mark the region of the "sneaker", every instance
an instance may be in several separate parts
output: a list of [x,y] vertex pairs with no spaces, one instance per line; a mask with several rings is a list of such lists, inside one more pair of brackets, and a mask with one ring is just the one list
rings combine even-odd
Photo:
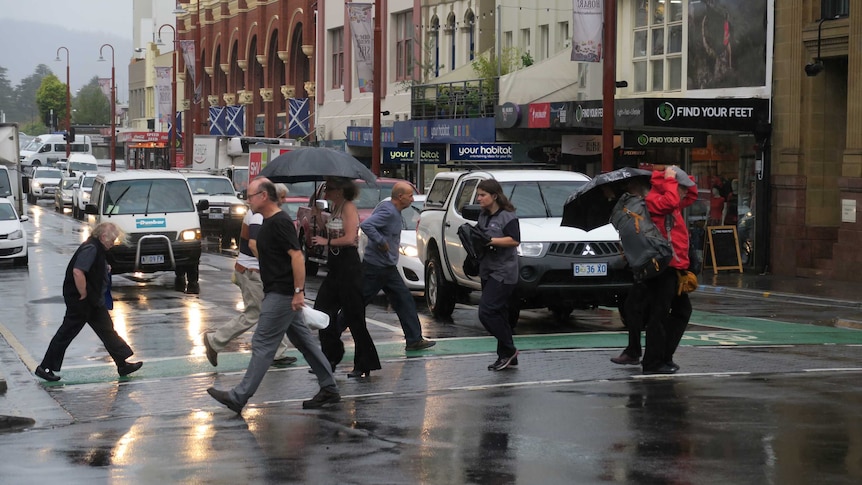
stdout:
[[142,362],[135,362],[133,363],[124,363],[118,366],[118,374],[123,377],[135,372],[141,368],[143,364]]
[[303,401],[303,409],[315,409],[320,408],[326,405],[340,402],[341,398],[340,394],[337,392],[329,391],[325,389],[321,389],[312,399]]
[[424,338],[422,338],[415,342],[407,344],[405,348],[406,351],[414,351],[423,350],[435,346],[436,342],[428,340]]
[[508,366],[509,367],[517,367],[518,365],[518,358],[516,357],[513,359],[512,359]]
[[675,369],[666,364],[663,364],[657,367],[648,369],[644,367],[643,372],[644,375],[669,374],[673,374],[677,371]]
[[288,366],[296,363],[298,359],[292,356],[285,356],[280,358],[274,359],[272,365],[275,366]]
[[488,366],[488,370],[499,371],[505,369],[510,366],[512,362],[516,360],[519,353],[516,349],[514,354],[508,357],[503,358],[499,358],[495,363]]
[[241,413],[243,406],[237,403],[230,398],[230,394],[226,391],[218,390],[213,387],[207,388],[207,393],[216,400],[238,414],[242,414]]
[[680,367],[680,366],[673,361],[671,360],[666,363],[667,366],[671,368],[675,372],[679,371]]
[[218,365],[218,353],[212,346],[209,341],[208,334],[204,334],[203,337],[206,352],[206,356],[210,364],[215,367]]
[[640,365],[640,358],[630,356],[625,353],[621,353],[620,356],[609,359],[613,363],[621,365]]
[[198,282],[189,282],[185,290],[186,295],[187,294],[199,294],[200,292],[200,287]]
[[45,369],[41,366],[37,366],[35,371],[35,375],[47,381],[54,382],[59,381],[62,377],[55,375],[53,371],[49,369]]

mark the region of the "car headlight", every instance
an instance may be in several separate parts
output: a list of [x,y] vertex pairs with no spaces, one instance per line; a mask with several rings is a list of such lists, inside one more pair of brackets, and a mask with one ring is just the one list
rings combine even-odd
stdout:
[[89,202],[91,193],[89,193],[86,192],[82,194],[82,200],[85,202]]
[[182,231],[181,236],[182,241],[192,241],[201,239],[201,234],[199,229],[191,229],[189,230]]
[[236,215],[244,216],[247,213],[248,209],[245,205],[233,205],[231,208],[231,212]]
[[407,257],[411,257],[413,258],[418,257],[418,251],[416,247],[412,245],[404,244],[400,244],[399,249],[399,253]]
[[14,231],[8,235],[8,239],[12,240],[21,239],[23,236],[23,231],[19,229],[19,230]]
[[37,182],[34,182],[33,184],[33,188],[38,189],[42,188],[41,187],[41,184]]
[[547,243],[539,242],[521,242],[519,246],[517,246],[517,251],[519,256],[526,257],[538,258],[544,256],[547,248]]

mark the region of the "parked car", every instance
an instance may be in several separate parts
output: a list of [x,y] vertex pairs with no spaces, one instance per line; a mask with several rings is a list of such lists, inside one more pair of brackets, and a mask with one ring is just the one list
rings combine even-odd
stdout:
[[[326,264],[326,253],[323,247],[312,245],[312,239],[314,235],[325,235],[325,225],[330,217],[328,201],[324,201],[325,183],[321,183],[307,200],[305,204],[297,209],[296,221],[300,245],[302,246],[306,264],[306,274],[310,276],[316,275],[320,264]],[[403,179],[382,178],[377,179],[375,185],[370,185],[361,180],[356,180],[359,190],[359,196],[353,201],[358,210],[360,221],[368,217],[379,202],[391,195],[392,187],[399,182],[407,182]],[[414,186],[414,194],[418,193]]]
[[97,173],[93,172],[91,173],[84,173],[78,176],[77,181],[77,187],[74,189],[72,197],[72,207],[73,217],[77,219],[84,219],[85,213],[84,211],[86,206],[90,201],[91,192]]
[[228,177],[201,172],[188,172],[184,174],[190,186],[195,203],[205,199],[209,201],[208,208],[199,211],[201,230],[204,236],[219,236],[221,248],[230,248],[233,239],[239,244],[242,221],[248,209],[244,201],[238,198],[232,182]]
[[307,205],[310,196],[314,194],[318,184],[314,182],[297,182],[286,184],[288,190],[288,194],[283,201],[281,208],[288,213],[292,220],[296,221],[297,213],[299,207]]
[[19,216],[13,204],[6,198],[0,198],[0,259],[12,259],[15,266],[25,266],[29,264],[27,234],[22,222],[29,220],[27,215]]
[[[414,195],[414,203],[401,211],[402,221],[402,228],[397,268],[401,277],[408,289],[412,291],[423,291],[425,287],[424,264],[418,257],[416,245],[416,228],[425,200],[425,195]],[[360,230],[359,237],[359,251],[362,256],[368,243],[368,237]],[[390,196],[380,203],[388,203]]]
[[73,200],[73,193],[77,186],[77,181],[75,178],[67,177],[62,180],[55,194],[54,201],[54,207],[56,212],[64,212],[65,208],[72,208]]
[[46,167],[34,167],[29,183],[31,187],[27,196],[27,201],[31,204],[36,204],[39,199],[53,199],[57,189],[63,176],[63,172],[59,169]]

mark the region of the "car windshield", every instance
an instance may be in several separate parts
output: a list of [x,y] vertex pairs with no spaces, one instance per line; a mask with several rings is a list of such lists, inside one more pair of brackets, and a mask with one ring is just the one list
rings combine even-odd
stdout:
[[568,197],[581,186],[587,182],[584,181],[533,181],[529,182],[510,182],[502,183],[503,192],[515,207],[518,218],[533,218],[562,217],[564,204]]
[[283,210],[289,215],[292,220],[296,220],[297,211],[299,207],[305,206],[305,203],[295,202],[286,202],[281,205],[282,210]]
[[77,162],[73,161],[69,163],[69,169],[73,171],[89,171],[93,172],[97,171],[98,167],[97,163]]
[[316,187],[314,182],[297,182],[295,183],[290,183],[286,184],[288,191],[288,197],[294,198],[295,197],[302,197],[307,199],[310,196],[315,192]]
[[84,177],[83,180],[83,188],[92,188],[93,185],[95,180],[95,177]]
[[67,190],[72,189],[77,181],[76,179],[66,178],[68,179],[63,179],[62,184],[62,188]]
[[174,179],[152,179],[150,180],[126,180],[110,182],[107,186],[102,209],[104,213],[113,215],[120,214],[162,213],[190,212],[195,211],[194,204],[190,195],[186,181]]
[[424,202],[417,202],[405,208],[401,211],[402,221],[402,230],[415,230],[417,226]]
[[22,149],[24,150],[38,152],[41,147],[44,144],[40,141],[32,140]]
[[228,179],[214,178],[188,178],[189,184],[194,195],[236,195],[232,184]]
[[37,170],[34,176],[36,178],[55,178],[60,179],[63,175],[62,171],[57,169],[41,169]]
[[17,217],[12,206],[9,204],[4,203],[0,205],[0,220],[17,220]]

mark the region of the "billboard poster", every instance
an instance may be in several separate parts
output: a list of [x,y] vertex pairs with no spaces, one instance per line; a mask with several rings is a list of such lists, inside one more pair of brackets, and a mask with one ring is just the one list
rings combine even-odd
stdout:
[[602,57],[603,11],[604,0],[573,0],[573,31],[571,60],[583,62],[600,62]]
[[360,93],[373,92],[373,38],[372,11],[373,3],[348,3],[349,22],[354,45],[354,57],[359,89]]
[[687,89],[709,89],[765,86],[766,80],[767,0],[692,0],[689,5],[688,26]]

